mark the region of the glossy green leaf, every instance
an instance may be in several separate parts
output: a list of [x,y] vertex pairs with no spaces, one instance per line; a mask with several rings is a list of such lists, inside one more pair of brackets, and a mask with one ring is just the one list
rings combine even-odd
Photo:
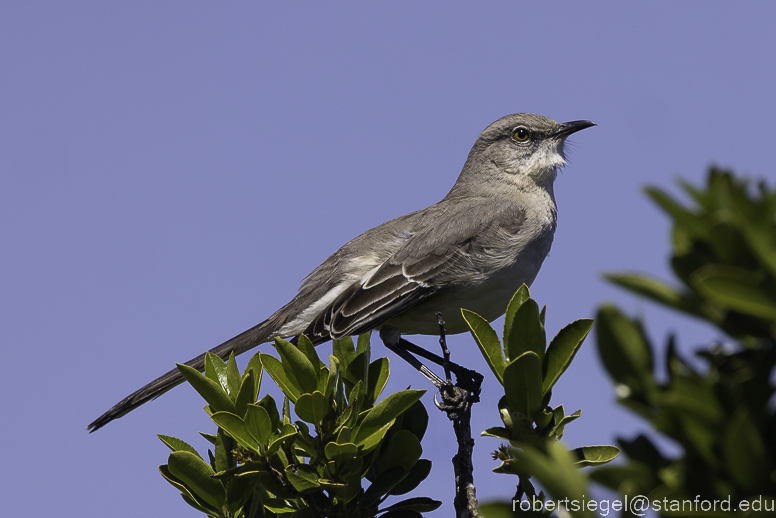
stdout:
[[227,384],[228,392],[232,399],[235,401],[241,384],[241,375],[238,368],[234,353],[230,353],[226,366],[227,368]]
[[256,398],[255,390],[254,371],[251,369],[247,369],[246,374],[241,377],[240,384],[235,401],[235,415],[244,415],[248,405],[255,402]]
[[166,480],[180,491],[183,498],[189,505],[202,512],[213,515],[217,514],[217,509],[195,495],[192,489],[188,488],[183,482],[171,474],[168,465],[163,465],[159,467],[160,473]]
[[229,389],[227,378],[227,366],[224,360],[218,356],[208,351],[205,356],[205,376],[219,384],[224,391],[228,393]]
[[486,319],[471,311],[462,308],[462,314],[468,325],[473,338],[478,345],[489,366],[494,373],[501,384],[503,385],[504,370],[506,366],[499,339],[496,333]]
[[324,395],[329,399],[338,389],[340,381],[340,367],[339,360],[333,355],[329,355],[329,366]]
[[431,461],[426,459],[420,459],[412,467],[409,474],[398,484],[392,489],[391,489],[389,494],[394,495],[400,495],[405,494],[415,489],[421,482],[427,478],[430,473],[432,465]]
[[427,391],[423,390],[404,390],[388,396],[371,409],[355,431],[354,443],[361,445],[370,436],[378,431],[415,403]]
[[508,361],[512,360],[529,351],[533,351],[542,359],[544,355],[546,344],[546,333],[539,317],[539,307],[535,300],[529,298],[521,305],[515,313],[513,322],[509,330],[509,334],[504,336],[505,343],[504,348]]
[[511,436],[510,431],[503,427],[491,427],[482,432],[481,431],[481,436],[488,436],[498,438],[504,440],[510,440]]
[[[261,352],[258,352],[253,355],[249,361],[243,374],[244,379],[250,371],[253,371],[253,375],[255,386],[253,393],[256,399],[260,393],[260,389],[263,371],[263,368],[261,360]],[[250,401],[251,403],[255,401],[255,398],[254,401]]]
[[274,431],[271,420],[266,410],[262,406],[255,404],[250,404],[247,409],[244,422],[246,430],[254,441],[260,445],[265,446],[268,444],[270,437]]
[[378,465],[378,475],[395,466],[402,466],[409,471],[420,458],[423,451],[419,440],[415,435],[408,431],[404,430],[400,430],[391,436],[385,449],[380,455]]
[[331,442],[326,445],[324,450],[325,452],[326,458],[333,461],[354,458],[359,448],[355,444],[351,443],[338,444],[338,443]]
[[310,493],[315,491],[320,487],[320,483],[318,481],[319,476],[316,470],[307,464],[302,464],[300,465],[290,465],[285,468],[285,473],[288,480],[296,490],[305,493]]
[[366,386],[368,384],[369,352],[365,352],[358,355],[350,361],[345,372],[346,378],[353,383],[356,383],[361,380]]
[[[526,284],[523,284],[512,297],[507,307],[504,318],[504,327],[503,336],[505,339],[510,336],[514,322],[515,317],[517,312],[524,303],[524,302],[530,298],[530,293]],[[505,345],[505,350],[507,349]]]
[[301,394],[314,392],[317,388],[318,384],[318,368],[313,366],[304,353],[295,346],[289,342],[280,338],[276,338],[274,344],[277,351],[281,358],[284,371],[289,382],[293,384],[300,389]]
[[574,449],[570,452],[577,457],[575,464],[579,467],[596,466],[605,464],[615,459],[620,453],[620,449],[614,446],[605,445],[599,446],[586,446]]
[[270,419],[271,424],[271,428],[273,431],[278,429],[281,427],[280,418],[276,403],[274,399],[270,394],[266,394],[257,404],[265,409]]
[[370,451],[381,443],[388,431],[394,423],[394,420],[391,420],[382,427],[378,429],[373,433],[357,443],[360,449],[364,452],[368,452]]
[[168,460],[169,472],[193,491],[195,495],[217,509],[221,507],[225,501],[226,495],[224,487],[221,481],[212,477],[215,473],[211,467],[198,456],[186,451],[180,451],[171,453]]
[[223,429],[243,447],[258,453],[257,446],[255,440],[247,428],[243,419],[229,412],[218,412],[211,415],[211,418],[217,425]]
[[223,411],[234,412],[235,410],[234,404],[222,387],[219,384],[203,375],[195,369],[183,364],[177,364],[178,369],[184,377],[205,400],[210,406],[213,412]]
[[295,380],[289,379],[280,361],[276,358],[263,352],[261,355],[261,362],[264,369],[288,398],[295,403],[301,394],[301,388],[297,385]]
[[387,494],[403,480],[410,472],[404,468],[398,466],[390,469],[378,476],[365,492],[360,501],[362,506],[367,507],[376,503],[385,495]]
[[707,266],[695,272],[691,279],[696,289],[704,296],[724,307],[735,311],[776,322],[776,297],[763,287],[760,275],[735,267],[717,265]]
[[324,365],[319,358],[316,351],[315,347],[308,337],[304,335],[300,335],[297,346],[300,351],[302,351],[316,370],[320,369],[320,367]]
[[329,411],[329,406],[326,398],[320,391],[315,391],[311,394],[302,394],[297,401],[295,407],[295,411],[298,417],[304,421],[314,425],[319,424]]
[[548,393],[568,367],[591,329],[594,321],[590,319],[580,319],[563,327],[550,343],[543,360],[542,369],[543,373],[542,390],[543,394]]
[[182,440],[174,437],[158,434],[157,435],[158,438],[173,451],[187,451],[201,458],[201,457],[194,447]]
[[509,363],[504,370],[504,386],[506,398],[511,409],[518,412],[530,420],[541,410],[542,394],[541,360],[535,352],[528,351]]
[[389,359],[384,357],[376,360],[369,365],[368,376],[368,386],[366,391],[366,395],[373,404],[377,401],[386,385],[390,372]]
[[420,440],[422,440],[427,430],[429,419],[428,413],[421,401],[418,401],[405,411],[401,418],[401,429],[409,431],[413,434]]
[[343,370],[347,368],[350,363],[357,355],[353,345],[352,339],[349,337],[345,337],[341,339],[334,340],[332,345],[333,353],[340,361],[340,365]]
[[370,350],[370,343],[371,331],[362,334],[358,336],[357,341],[356,354],[360,354],[366,352]]

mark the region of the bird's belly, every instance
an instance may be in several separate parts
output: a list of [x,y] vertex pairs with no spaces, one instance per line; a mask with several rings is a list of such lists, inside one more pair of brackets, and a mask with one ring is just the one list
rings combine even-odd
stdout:
[[404,334],[426,334],[435,335],[439,333],[436,314],[441,311],[447,334],[466,333],[469,329],[461,313],[462,308],[475,312],[490,322],[503,315],[510,300],[522,284],[531,285],[536,276],[547,253],[549,246],[533,249],[529,247],[512,263],[488,275],[484,280],[474,283],[443,288],[413,308],[383,324],[396,327]]

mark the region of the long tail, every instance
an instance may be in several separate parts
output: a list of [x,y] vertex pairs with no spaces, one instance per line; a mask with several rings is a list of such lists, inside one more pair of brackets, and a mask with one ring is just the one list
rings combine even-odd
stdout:
[[[90,433],[97,430],[113,420],[119,418],[143,404],[158,397],[183,382],[184,378],[176,368],[165,374],[128,396],[118,403],[89,425],[87,429]],[[270,331],[266,321],[234,337],[209,351],[225,360],[233,352],[238,355],[268,340]],[[185,363],[200,371],[204,371],[205,359],[205,353]]]

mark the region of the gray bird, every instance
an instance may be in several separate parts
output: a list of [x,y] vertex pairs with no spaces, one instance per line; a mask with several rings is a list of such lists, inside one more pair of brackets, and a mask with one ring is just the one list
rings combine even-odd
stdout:
[[[488,126],[478,137],[453,188],[440,202],[421,210],[393,219],[361,234],[340,248],[304,279],[297,296],[264,321],[209,351],[225,359],[232,353],[239,354],[277,337],[289,338],[305,334],[316,344],[377,329],[384,344],[394,351],[405,334],[438,334],[437,312],[444,314],[447,332],[453,334],[468,330],[459,308],[468,308],[490,321],[502,316],[510,299],[519,286],[532,283],[550,249],[556,225],[556,205],[552,186],[559,168],[565,165],[564,145],[567,136],[596,124],[589,121],[557,122],[543,116],[522,113],[505,116]],[[178,370],[172,370],[124,399],[88,426],[92,432],[185,381]],[[204,370],[205,354],[186,363],[200,371]]]

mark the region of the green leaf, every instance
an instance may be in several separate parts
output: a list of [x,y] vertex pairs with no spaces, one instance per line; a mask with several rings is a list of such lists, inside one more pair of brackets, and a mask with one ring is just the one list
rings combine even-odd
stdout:
[[696,289],[704,296],[724,307],[742,313],[776,322],[776,299],[762,286],[762,276],[737,267],[717,265],[702,267],[692,275],[691,280]]
[[212,477],[215,473],[211,467],[198,456],[186,451],[178,451],[170,454],[168,461],[169,472],[176,478],[184,483],[198,497],[217,509],[221,508],[226,498],[226,492],[221,481]]
[[350,361],[345,372],[346,378],[354,384],[361,380],[366,386],[368,382],[369,357],[370,355],[368,351],[358,355]]
[[328,398],[338,390],[340,379],[340,367],[339,360],[333,355],[329,355],[330,366],[329,366],[325,391],[324,395]]
[[479,347],[488,364],[501,384],[504,385],[504,371],[506,364],[502,351],[500,342],[496,333],[486,319],[471,311],[462,308],[461,312],[470,329],[472,336]]
[[[520,466],[521,470],[531,475],[551,494],[555,501],[565,499],[582,501],[589,493],[585,478],[579,471],[574,463],[576,459],[560,442],[550,441],[547,445],[547,454],[543,453],[538,449],[522,444],[520,450],[510,450],[514,457],[514,463]],[[594,518],[596,515],[591,511],[582,509],[573,516]]]
[[578,460],[574,463],[579,467],[596,466],[608,463],[616,458],[620,453],[620,449],[614,446],[606,445],[600,446],[586,446],[574,449],[570,452],[575,455]]
[[354,442],[358,445],[362,445],[367,438],[376,433],[415,403],[427,391],[423,390],[405,390],[392,394],[384,399],[369,411],[361,423],[355,431]]
[[250,371],[253,371],[253,375],[255,386],[253,393],[254,393],[254,401],[249,401],[253,403],[260,393],[260,387],[262,378],[263,368],[261,358],[261,352],[258,352],[253,355],[249,361],[243,374],[244,379]]
[[207,514],[214,515],[218,513],[217,509],[195,495],[191,489],[186,486],[183,482],[171,474],[167,465],[158,466],[160,473],[166,480],[180,491],[181,491],[181,495],[188,504],[198,510]]
[[235,401],[241,384],[241,375],[235,359],[233,351],[229,356],[226,367],[227,367],[227,386],[229,394]]
[[369,452],[381,443],[390,428],[394,424],[395,420],[391,420],[382,427],[370,435],[365,438],[357,444],[363,453]]
[[208,351],[205,356],[205,376],[219,384],[224,391],[228,393],[229,391],[229,387],[227,379],[227,366],[223,359],[216,355]]
[[503,427],[491,427],[482,432],[481,431],[481,436],[488,436],[498,438],[504,440],[510,440],[511,436],[509,430]]
[[289,382],[300,388],[300,393],[312,393],[317,389],[318,381],[318,369],[308,359],[302,351],[289,342],[280,338],[276,338],[274,344],[277,351],[281,358],[284,371]]
[[542,397],[541,359],[534,351],[528,351],[509,363],[504,370],[504,386],[506,398],[511,409],[521,414],[530,420],[541,411]]
[[392,511],[407,510],[416,511],[421,513],[434,511],[442,505],[442,502],[426,497],[413,497],[399,502],[381,510],[381,512],[388,511]]
[[553,387],[560,377],[567,369],[593,325],[593,319],[580,319],[566,326],[554,337],[549,346],[543,360],[542,370],[543,374],[542,393],[547,394]]
[[370,350],[370,343],[371,331],[359,335],[357,341],[356,354],[360,354],[366,352]]
[[505,314],[503,337],[506,339],[510,336],[514,322],[515,316],[520,307],[524,304],[524,302],[530,298],[530,293],[527,285],[523,284],[516,292],[513,296],[508,305]]
[[264,368],[283,392],[291,401],[295,403],[301,394],[301,388],[297,385],[295,380],[289,379],[280,361],[276,358],[265,353],[261,353],[261,362]]
[[234,414],[226,412],[218,412],[211,415],[211,419],[242,446],[251,451],[258,453],[257,445],[254,438],[248,430],[245,421],[241,418]]
[[746,407],[739,407],[724,430],[722,441],[725,465],[732,478],[742,487],[749,491],[767,491],[769,474],[773,468],[769,462],[768,450],[755,422]]
[[329,411],[329,407],[327,399],[320,391],[315,391],[311,394],[302,394],[297,401],[295,407],[295,411],[298,417],[304,421],[317,426],[324,418]]
[[357,354],[354,348],[352,340],[349,336],[333,341],[333,353],[340,361],[341,369],[346,370],[351,361],[357,356]]
[[385,449],[379,456],[378,465],[378,475],[396,466],[404,467],[408,472],[420,458],[423,451],[419,440],[415,435],[408,431],[404,430],[400,430],[391,436]]
[[303,352],[308,359],[316,370],[324,365],[319,358],[315,349],[315,347],[308,337],[303,334],[299,336],[299,338],[297,346],[299,350]]
[[197,370],[189,366],[182,364],[177,364],[178,369],[184,377],[205,400],[210,406],[213,412],[223,411],[234,412],[235,409],[234,404],[226,392],[219,384],[203,375]]
[[428,413],[422,403],[422,401],[418,401],[405,411],[402,416],[401,429],[409,431],[422,441],[427,429],[429,418]]
[[546,344],[546,335],[544,327],[541,322],[539,316],[539,307],[535,300],[529,298],[521,305],[515,313],[513,322],[509,330],[509,335],[504,336],[505,343],[504,348],[507,354],[507,360],[513,360],[528,351],[533,351],[542,359],[544,355]]
[[324,450],[327,460],[337,461],[348,460],[356,456],[358,448],[355,444],[351,443],[338,444],[338,443],[331,442],[325,445]]
[[194,447],[182,440],[174,437],[158,434],[157,435],[158,438],[173,451],[187,451],[191,453],[196,455],[201,458],[201,457]]
[[271,428],[274,431],[280,428],[281,424],[280,422],[280,418],[276,403],[274,399],[270,394],[266,394],[257,404],[264,408],[270,418]]
[[641,327],[622,314],[615,306],[606,304],[600,308],[596,317],[597,327],[596,326],[598,349],[604,366],[615,381],[626,386],[633,392],[641,394],[652,388],[653,382],[652,374],[653,364],[651,348]]
[[274,431],[271,420],[266,410],[262,406],[255,404],[250,404],[247,409],[244,422],[246,430],[254,441],[262,446],[267,446],[271,436]]
[[381,394],[387,382],[390,372],[389,360],[384,357],[376,360],[369,365],[368,378],[368,386],[366,394],[372,404],[376,402]]
[[256,399],[254,375],[254,371],[251,369],[247,369],[245,375],[242,376],[240,382],[240,386],[235,399],[235,411],[236,415],[244,415],[247,408],[248,404],[254,403]]
[[396,466],[378,476],[366,491],[360,500],[360,504],[365,507],[371,506],[376,503],[385,495],[386,495],[404,479],[408,475],[409,471],[402,467]]
[[285,468],[285,473],[288,480],[297,491],[304,493],[311,493],[317,491],[320,486],[318,480],[319,476],[316,470],[307,464],[299,464],[295,465],[290,465]]
[[704,313],[700,305],[699,300],[688,295],[680,293],[670,286],[663,282],[645,275],[628,273],[621,273],[619,274],[606,274],[604,278],[617,285],[628,290],[646,297],[654,301],[659,303],[699,317],[704,317]]
[[415,489],[421,482],[427,478],[430,473],[432,465],[431,461],[426,459],[419,459],[411,469],[409,474],[397,485],[392,489],[391,489],[389,494],[394,495],[400,495],[405,494]]

